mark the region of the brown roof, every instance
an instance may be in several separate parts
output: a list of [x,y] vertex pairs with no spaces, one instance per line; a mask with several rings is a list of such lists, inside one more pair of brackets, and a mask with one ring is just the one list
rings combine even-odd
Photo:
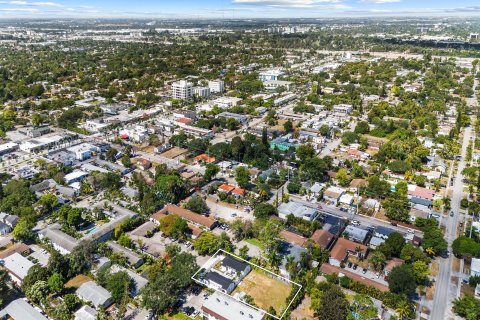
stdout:
[[154,219],[160,222],[161,219],[167,215],[162,211],[164,210],[160,210],[160,211],[155,212],[157,213],[152,214],[150,218]]
[[353,179],[350,184],[350,187],[355,188],[359,187],[360,186],[365,186],[367,183],[365,179]]
[[246,191],[245,189],[239,188],[234,188],[236,189],[232,190],[232,193],[242,196],[245,195]]
[[160,211],[164,214],[175,214],[189,221],[197,224],[202,225],[212,230],[216,223],[216,220],[193,212],[189,210],[182,208],[172,204],[168,204],[165,208]]
[[288,242],[299,246],[303,246],[307,240],[306,238],[302,236],[292,232],[286,230],[282,230],[279,235],[283,238]]
[[370,279],[366,278],[361,275],[352,272],[348,270],[344,269],[325,263],[321,265],[320,270],[323,273],[328,274],[332,274],[334,273],[338,275],[340,273],[344,274],[344,275],[353,280],[366,285],[369,286],[373,287],[383,292],[388,292],[389,290],[388,286],[382,284]]
[[225,192],[232,192],[235,188],[236,187],[227,184],[223,184],[219,186],[219,189]]
[[6,249],[0,252],[0,259],[4,259],[9,256],[15,253],[24,254],[22,253],[29,252],[30,250],[29,246],[28,246],[22,242],[18,243],[17,243]]
[[368,248],[364,245],[354,242],[344,238],[339,238],[336,243],[331,252],[331,257],[339,261],[343,261],[347,256],[349,252],[355,252],[356,248],[360,248],[361,252],[365,254]]
[[197,226],[193,224],[189,223],[188,222],[188,226],[191,231],[193,236],[197,237],[201,235],[204,231],[204,230]]
[[394,268],[394,267],[403,265],[404,264],[404,260],[397,258],[392,258],[392,259],[387,261],[385,266],[385,270],[389,272]]
[[327,231],[322,229],[317,229],[310,238],[312,240],[316,243],[324,250],[329,248],[334,238],[334,235]]
[[201,308],[203,312],[204,312],[212,316],[216,319],[221,320],[229,320],[227,319],[210,309],[204,306],[201,307]]

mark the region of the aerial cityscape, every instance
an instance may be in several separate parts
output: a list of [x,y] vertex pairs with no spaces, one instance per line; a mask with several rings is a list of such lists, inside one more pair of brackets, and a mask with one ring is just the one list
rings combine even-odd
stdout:
[[39,1],[0,1],[0,320],[276,320],[480,320],[480,95],[480,7],[477,1],[347,0],[239,0]]

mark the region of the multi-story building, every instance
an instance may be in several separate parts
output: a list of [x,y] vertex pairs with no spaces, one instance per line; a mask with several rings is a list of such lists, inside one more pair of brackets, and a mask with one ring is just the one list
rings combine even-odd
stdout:
[[219,79],[217,80],[210,81],[208,82],[208,86],[209,88],[211,93],[223,93],[225,89],[224,81]]
[[197,86],[193,88],[193,94],[198,97],[204,98],[208,98],[210,95],[211,91],[212,90],[208,87]]
[[172,98],[182,100],[189,100],[193,95],[193,84],[184,80],[180,80],[182,81],[174,82],[172,85]]

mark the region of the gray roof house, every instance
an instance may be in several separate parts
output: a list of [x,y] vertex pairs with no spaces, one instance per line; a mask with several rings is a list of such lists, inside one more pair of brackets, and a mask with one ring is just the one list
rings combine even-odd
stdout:
[[13,301],[9,304],[2,310],[0,310],[0,319],[28,320],[47,320],[47,318],[38,311],[31,305],[23,299],[18,299]]
[[41,239],[45,238],[49,240],[55,249],[63,255],[70,254],[80,241],[76,239],[58,229],[58,225],[53,225],[48,228],[43,230],[38,234]]
[[208,272],[204,277],[203,281],[207,286],[228,294],[232,292],[235,288],[235,284],[232,280],[225,277],[216,272]]
[[127,260],[130,265],[135,267],[136,268],[140,267],[143,263],[144,262],[142,257],[136,253],[131,250],[124,247],[114,242],[108,240],[107,244],[110,249],[115,253],[118,253],[123,255]]
[[97,308],[101,307],[106,308],[110,306],[113,303],[111,295],[106,289],[98,285],[94,281],[90,281],[82,284],[76,291],[77,296],[81,299],[87,302],[91,303]]
[[361,243],[365,243],[365,241],[369,233],[369,231],[350,225],[345,228],[344,232],[348,234],[348,239],[355,242]]
[[96,320],[97,318],[97,314],[98,312],[93,308],[87,305],[84,305],[78,310],[74,313],[75,319],[76,320]]
[[133,283],[133,287],[130,293],[133,297],[137,297],[140,292],[147,284],[148,280],[140,275],[130,270],[118,265],[112,265],[110,269],[110,273],[122,272],[126,272],[132,281]]
[[12,228],[6,224],[2,222],[0,222],[0,235],[4,235],[12,231]]

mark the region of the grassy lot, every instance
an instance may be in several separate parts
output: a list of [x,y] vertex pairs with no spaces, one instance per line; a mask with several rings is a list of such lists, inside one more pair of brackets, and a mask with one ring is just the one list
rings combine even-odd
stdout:
[[70,280],[65,284],[65,288],[73,288],[71,287],[77,288],[84,283],[92,280],[91,278],[85,275],[78,275]]
[[276,310],[277,314],[282,314],[287,306],[287,299],[292,289],[292,285],[284,282],[274,277],[269,276],[260,270],[252,270],[242,281],[235,290],[233,294],[239,292],[243,292],[251,296],[255,304],[260,308],[267,311],[271,306]]
[[[171,316],[165,316],[165,319],[172,320],[191,320],[192,318],[183,313],[178,313]],[[200,315],[193,319],[196,320],[201,320],[201,319]]]
[[265,248],[264,247],[262,243],[257,239],[253,238],[244,240],[246,242],[252,245],[256,246],[261,249]]

